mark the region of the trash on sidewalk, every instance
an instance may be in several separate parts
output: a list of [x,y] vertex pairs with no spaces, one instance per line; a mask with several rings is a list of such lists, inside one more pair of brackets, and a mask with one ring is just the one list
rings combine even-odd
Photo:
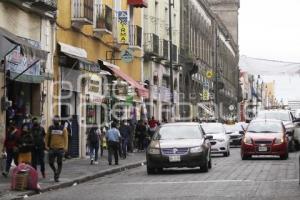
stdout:
[[15,168],[14,169],[12,174],[11,187],[12,190],[17,190],[21,191],[28,190],[38,190],[40,189],[38,183],[38,174],[36,170],[31,166],[27,164],[22,163]]

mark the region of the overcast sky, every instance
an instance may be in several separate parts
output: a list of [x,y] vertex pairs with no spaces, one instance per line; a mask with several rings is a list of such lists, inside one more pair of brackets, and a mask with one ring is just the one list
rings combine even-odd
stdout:
[[[249,57],[296,62],[300,63],[300,0],[241,0],[241,5],[239,13],[239,33],[240,53]],[[300,99],[300,76],[288,77],[276,76],[278,77],[264,77],[265,81],[270,81],[274,79],[276,82],[276,95],[279,100],[282,98],[286,101],[288,99]]]

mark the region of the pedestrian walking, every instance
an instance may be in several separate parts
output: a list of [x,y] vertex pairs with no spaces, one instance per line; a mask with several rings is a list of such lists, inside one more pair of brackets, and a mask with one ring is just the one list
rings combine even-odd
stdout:
[[111,129],[108,130],[106,134],[106,138],[108,142],[108,161],[110,166],[112,163],[112,155],[114,155],[115,163],[117,166],[118,164],[118,152],[120,140],[121,135],[120,134],[119,130],[117,129],[117,125],[114,121],[111,126]]
[[144,120],[139,120],[139,121],[136,128],[136,135],[138,143],[138,150],[143,151],[144,149],[144,143],[146,135],[146,127],[143,121]]
[[152,137],[154,134],[158,126],[158,122],[159,121],[155,120],[154,115],[149,122],[148,125],[149,123],[149,134],[151,138],[152,138]]
[[66,153],[65,151],[65,157],[66,159],[70,159],[72,158],[71,155],[71,149],[72,133],[72,123],[69,118],[71,117],[67,116],[66,115],[67,119],[64,122],[64,129],[65,127],[68,133],[68,149]]
[[37,118],[33,118],[32,122],[33,126],[31,131],[33,138],[34,145],[32,153],[32,165],[37,171],[37,167],[38,163],[40,166],[40,170],[43,178],[45,178],[45,164],[44,160],[45,152],[44,154],[45,146],[45,137],[46,133],[44,128],[40,125],[40,123]]
[[124,121],[122,121],[120,127],[121,143],[121,152],[124,159],[126,158],[127,154],[127,149],[129,141],[130,135],[130,130],[131,132],[129,125]]
[[94,164],[98,164],[98,158],[100,142],[100,138],[101,132],[99,128],[98,129],[96,122],[91,128],[89,131],[88,135],[88,139],[87,140],[89,145],[90,157],[90,164],[92,165]]
[[30,130],[29,123],[26,123],[22,125],[20,138],[19,139],[17,143],[18,151],[18,163],[32,164],[32,153],[34,145],[33,137]]
[[[64,151],[65,153],[68,149],[68,133],[66,129],[63,125],[60,124],[60,120],[59,116],[55,116],[53,119],[53,125],[50,126],[46,134],[45,140],[46,150],[48,150],[49,162],[49,164],[54,173],[54,178],[55,182],[59,182],[59,178],[62,170]],[[55,159],[57,163],[57,167],[55,167]]]
[[104,150],[105,149],[107,149],[107,143],[106,139],[105,135],[106,137],[106,132],[107,128],[105,127],[103,127],[100,135],[100,154],[102,158]]
[[5,171],[3,171],[2,175],[5,177],[7,177],[13,160],[16,165],[18,165],[18,159],[17,161],[18,156],[18,152],[17,143],[19,139],[20,135],[20,131],[16,128],[16,125],[14,121],[10,121],[8,125],[8,127],[4,142],[4,145],[2,150],[3,154],[6,153],[6,160]]
[[133,122],[131,121],[133,120],[128,120],[127,122],[127,126],[128,125],[130,129],[130,133],[129,138],[127,150],[128,152],[133,153],[134,147],[134,138],[135,126]]

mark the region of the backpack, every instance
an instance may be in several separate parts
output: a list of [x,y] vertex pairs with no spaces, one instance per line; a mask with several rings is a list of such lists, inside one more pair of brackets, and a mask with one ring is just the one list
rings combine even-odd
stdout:
[[95,143],[99,142],[99,136],[97,132],[98,129],[94,127],[95,128],[91,128],[89,132],[89,137],[88,138],[91,143]]

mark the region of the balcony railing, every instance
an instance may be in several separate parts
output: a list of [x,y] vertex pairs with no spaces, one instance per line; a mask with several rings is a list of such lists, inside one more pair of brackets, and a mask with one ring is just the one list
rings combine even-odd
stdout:
[[[32,1],[34,2],[30,5],[32,6],[39,9],[44,11],[48,11],[52,12],[57,10],[57,0],[35,0],[37,1]],[[31,0],[30,2],[32,2]],[[28,3],[28,0],[27,1]]]
[[113,24],[114,20],[113,15],[113,10],[109,6],[101,4],[97,4],[96,7],[96,17],[94,27],[95,32],[105,32],[112,33],[113,29]]
[[177,63],[178,59],[178,53],[177,46],[173,44],[172,45],[172,61],[176,63]]
[[140,26],[136,25],[129,25],[129,45],[134,48],[134,47],[141,48],[142,46],[142,28]]
[[93,24],[93,14],[94,4],[94,0],[72,0],[72,20],[73,22],[77,22],[83,24]]
[[160,48],[160,54],[159,52],[160,57],[166,60],[169,60],[169,42],[167,40],[163,39],[160,44],[161,45]]
[[159,36],[155,34],[151,33],[145,33],[144,36],[144,45],[145,53],[147,53],[153,55],[159,55]]

